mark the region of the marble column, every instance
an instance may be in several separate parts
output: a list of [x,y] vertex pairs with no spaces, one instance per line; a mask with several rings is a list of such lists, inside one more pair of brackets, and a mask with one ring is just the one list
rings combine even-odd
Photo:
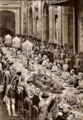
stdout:
[[33,13],[32,11],[33,19],[33,36],[36,37],[36,24],[35,11],[35,1],[33,1],[32,5],[32,9]]
[[38,11],[39,9],[38,14],[39,17],[38,22],[38,32],[39,30],[38,34],[38,38],[41,39],[42,37],[42,18],[41,13],[42,11],[41,6],[42,8],[41,3],[41,1],[39,1]]
[[21,34],[23,34],[23,10],[24,12],[23,8],[24,10],[23,5],[23,1],[21,1]]
[[54,29],[53,24],[53,6],[49,6],[49,42],[53,41],[53,27]]

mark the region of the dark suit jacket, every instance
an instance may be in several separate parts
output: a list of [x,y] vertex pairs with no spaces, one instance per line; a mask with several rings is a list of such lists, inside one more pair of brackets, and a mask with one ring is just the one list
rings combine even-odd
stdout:
[[38,97],[36,94],[35,94],[32,99],[33,106],[34,105],[38,107],[38,105],[40,101],[39,95]]

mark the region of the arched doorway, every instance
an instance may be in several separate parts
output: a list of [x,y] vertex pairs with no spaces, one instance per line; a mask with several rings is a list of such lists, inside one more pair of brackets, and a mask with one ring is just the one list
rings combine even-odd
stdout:
[[30,8],[29,13],[29,35],[32,36],[33,34],[33,17],[32,8]]
[[9,34],[14,35],[15,33],[15,13],[11,11],[5,10],[1,11],[0,12],[0,35],[2,36],[6,36],[4,35]]
[[43,39],[45,40],[49,40],[49,10],[48,5],[49,4],[45,3],[43,9]]
[[73,49],[73,9],[74,8],[70,7],[68,9],[68,42],[71,49]]

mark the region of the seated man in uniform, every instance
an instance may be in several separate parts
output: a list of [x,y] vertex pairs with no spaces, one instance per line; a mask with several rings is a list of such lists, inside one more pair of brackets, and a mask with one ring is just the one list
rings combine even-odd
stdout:
[[42,54],[43,53],[45,49],[45,45],[43,41],[41,44],[40,50]]
[[49,62],[49,60],[47,56],[45,54],[42,59],[43,61],[42,60],[42,65],[46,67]]
[[57,72],[58,68],[57,66],[57,62],[55,61],[54,60],[53,65],[51,71],[52,72]]
[[42,56],[40,52],[38,55],[38,60],[37,58],[38,64],[42,64]]
[[55,75],[58,75],[56,76],[60,77],[62,73],[62,67],[60,62],[57,62],[57,67],[58,67],[57,71]]
[[63,49],[62,49],[60,54],[60,58],[63,59],[65,59],[65,53]]
[[37,62],[38,58],[38,55],[36,53],[34,57],[35,62]]
[[51,63],[53,62],[49,62],[46,67],[47,69],[51,70],[53,64]]
[[75,70],[73,68],[70,72],[70,75],[69,84],[72,85],[74,84],[76,75],[75,72]]
[[68,71],[68,66],[69,65],[65,64],[63,66],[63,71],[61,77],[64,81],[68,81],[70,77],[70,75]]
[[78,74],[78,71],[80,70],[78,70],[81,64],[81,60],[79,54],[77,54],[75,58],[74,63],[73,69],[74,69],[76,74]]
[[70,58],[69,54],[66,54],[65,60],[65,64],[68,64],[69,68],[68,67],[69,72],[71,68],[72,69],[71,59]]
[[81,91],[79,92],[83,91],[83,73],[79,72],[78,75],[79,82],[78,80],[79,86],[76,88],[79,90]]
[[56,47],[53,54],[53,59],[55,60],[59,58],[60,52],[59,47],[57,45]]

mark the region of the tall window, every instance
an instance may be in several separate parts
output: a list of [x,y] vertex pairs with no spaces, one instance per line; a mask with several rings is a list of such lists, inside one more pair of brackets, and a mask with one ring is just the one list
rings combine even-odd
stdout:
[[58,16],[59,15],[55,14],[55,39],[57,42],[58,30]]
[[68,42],[71,49],[73,49],[73,8],[71,7],[69,7],[68,12]]
[[43,9],[43,36],[44,40],[49,40],[49,10],[48,5],[49,4],[45,3]]
[[30,8],[29,13],[29,35],[32,36],[33,34],[33,19],[32,8]]

